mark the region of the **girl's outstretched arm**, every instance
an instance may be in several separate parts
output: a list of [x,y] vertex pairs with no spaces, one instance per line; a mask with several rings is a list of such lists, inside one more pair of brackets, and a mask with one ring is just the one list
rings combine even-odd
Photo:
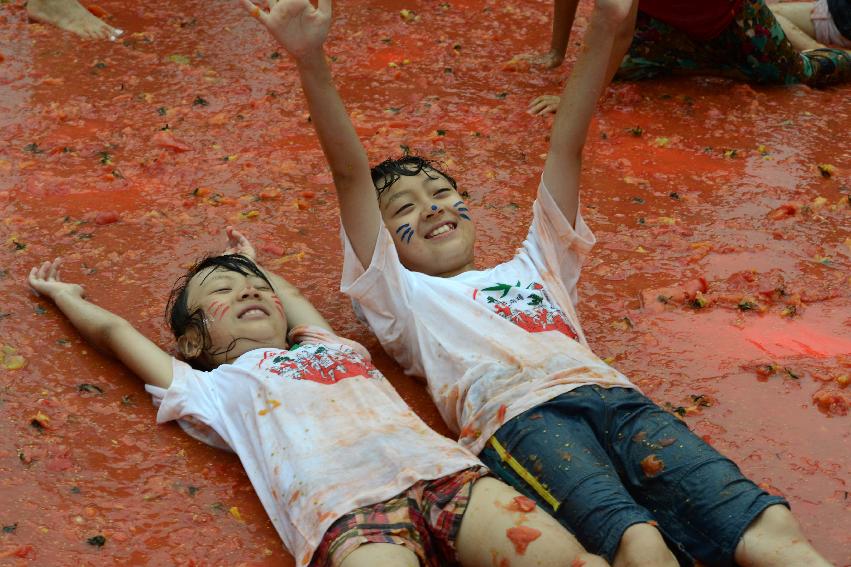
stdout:
[[224,254],[240,254],[253,260],[267,276],[270,280],[285,310],[289,330],[302,325],[317,326],[332,332],[334,332],[330,325],[320,313],[301,292],[298,288],[282,277],[262,267],[256,260],[256,252],[253,246],[246,236],[229,225],[226,230],[228,241]]
[[334,85],[323,47],[331,23],[331,0],[318,0],[318,8],[314,8],[309,0],[288,0],[270,1],[270,12],[265,12],[247,0],[241,0],[244,7],[261,22],[295,60],[309,108],[311,119],[334,178],[343,226],[361,263],[367,267],[370,263],[382,221],[366,153],[349,118],[341,99]]
[[578,207],[582,152],[590,123],[598,101],[608,81],[608,63],[614,47],[616,34],[624,22],[630,15],[632,8],[632,0],[596,0],[589,28],[584,39],[582,50],[564,89],[561,102],[552,127],[549,150],[543,174],[544,183],[566,218],[574,224]]
[[57,258],[52,262],[46,261],[39,267],[33,267],[28,277],[28,282],[36,293],[50,298],[57,306],[87,342],[117,358],[146,383],[165,388],[170,386],[173,377],[172,357],[136,330],[132,325],[122,318],[86,300],[82,286],[61,280],[59,273],[61,259]]

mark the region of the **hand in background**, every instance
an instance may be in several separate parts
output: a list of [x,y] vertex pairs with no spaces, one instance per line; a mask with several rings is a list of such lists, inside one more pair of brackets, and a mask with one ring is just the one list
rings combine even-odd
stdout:
[[306,54],[321,48],[327,37],[331,21],[331,0],[318,0],[318,7],[314,8],[309,0],[267,0],[269,11],[264,11],[249,0],[240,0],[243,6],[251,15],[259,20],[279,42],[295,59],[299,59]]

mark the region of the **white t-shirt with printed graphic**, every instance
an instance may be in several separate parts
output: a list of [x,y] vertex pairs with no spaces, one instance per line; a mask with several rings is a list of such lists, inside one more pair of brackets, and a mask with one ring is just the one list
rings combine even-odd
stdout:
[[364,270],[344,231],[342,235],[345,252],[342,291],[351,296],[386,351],[401,365],[406,373],[425,378],[431,395],[448,426],[459,435],[459,442],[477,454],[503,422],[552,398],[583,385],[634,387],[626,377],[602,361],[588,347],[575,312],[576,287],[582,262],[596,240],[578,213],[574,230],[555,203],[542,181],[533,208],[533,221],[526,240],[513,259],[488,270],[469,271],[445,279],[407,270],[400,262],[387,227],[380,230],[371,264]]
[[[310,342],[292,350],[258,349],[243,354],[234,363],[222,365],[210,372],[197,371],[175,358],[173,381],[168,389],[146,386],[158,406],[158,423],[189,417],[195,421],[184,426],[191,433],[218,446],[226,444],[238,455],[252,484],[277,531],[299,565],[307,565],[327,529],[338,518],[356,508],[387,500],[421,480],[434,479],[481,464],[474,456],[454,442],[434,432],[413,413],[388,382],[370,363],[367,351],[355,343],[341,344],[333,334],[313,329],[308,333]],[[208,425],[217,435],[203,431]]]

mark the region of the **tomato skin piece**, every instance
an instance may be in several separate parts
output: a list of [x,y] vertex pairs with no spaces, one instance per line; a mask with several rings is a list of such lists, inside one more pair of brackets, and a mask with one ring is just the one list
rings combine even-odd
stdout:
[[506,508],[507,510],[525,513],[532,512],[536,507],[536,502],[528,497],[520,495],[514,498],[511,503]]
[[95,223],[99,225],[104,225],[111,224],[117,222],[120,218],[117,212],[113,211],[109,211],[105,212],[98,212],[95,218]]
[[772,220],[781,220],[790,218],[796,215],[799,209],[799,205],[794,203],[788,203],[780,206],[769,213],[768,217]]
[[106,10],[99,6],[95,4],[86,4],[85,7],[91,14],[98,18],[103,18],[109,16],[109,14]]
[[641,461],[640,465],[645,475],[649,478],[655,477],[664,470],[664,461],[658,458],[658,456],[654,454],[650,454]]
[[173,150],[178,153],[189,151],[193,148],[190,146],[174,137],[174,135],[169,132],[160,130],[152,136],[151,141],[157,146]]
[[526,526],[515,526],[506,530],[506,536],[512,543],[518,555],[524,555],[530,543],[534,541],[540,537],[542,532],[539,530]]
[[268,243],[260,246],[261,250],[270,254],[276,257],[280,257],[284,255],[285,251],[281,246],[274,244]]

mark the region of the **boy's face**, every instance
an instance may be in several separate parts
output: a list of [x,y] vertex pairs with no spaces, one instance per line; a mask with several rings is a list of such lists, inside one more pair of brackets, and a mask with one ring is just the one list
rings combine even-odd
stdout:
[[475,226],[464,202],[459,194],[443,176],[432,170],[425,170],[414,176],[402,176],[379,198],[379,205],[384,222],[393,238],[400,260],[408,269],[435,276],[452,276],[473,268],[473,247],[475,240]]
[[287,348],[286,337],[287,321],[284,309],[276,293],[266,281],[252,274],[246,275],[221,268],[214,267],[199,272],[189,281],[187,301],[191,312],[198,307],[203,311],[210,340],[210,349],[206,354],[213,366],[231,361],[247,351],[262,347]]

